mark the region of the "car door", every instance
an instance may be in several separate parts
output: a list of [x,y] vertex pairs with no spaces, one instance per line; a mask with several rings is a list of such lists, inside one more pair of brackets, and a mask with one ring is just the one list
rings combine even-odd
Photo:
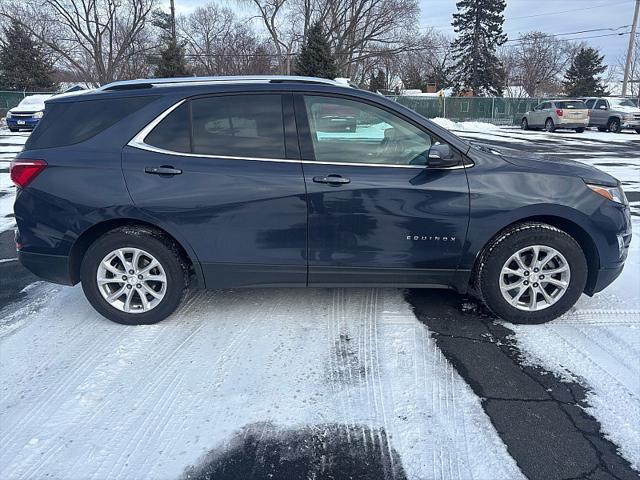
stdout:
[[541,112],[543,107],[543,104],[538,104],[540,105],[535,106],[533,110],[530,115],[530,126],[534,126],[537,127],[541,125],[543,121],[541,120],[542,116]]
[[306,285],[306,247],[307,213],[303,175],[298,149],[291,94],[254,94],[216,95],[193,98],[180,103],[147,133],[143,130],[123,151],[123,168],[126,182],[135,205],[170,231],[178,232],[191,246],[201,264],[207,287],[282,285]]
[[465,240],[469,214],[469,193],[463,156],[457,151],[458,163],[455,168],[431,169],[425,167],[431,146],[443,142],[424,129],[388,110],[369,102],[348,97],[310,94],[296,96],[295,103],[307,193],[309,230],[308,239],[309,285],[346,285],[359,284],[388,285],[448,285],[455,274]]
[[608,106],[606,100],[602,99],[598,99],[595,104],[594,108],[592,111],[592,116],[593,124],[599,127],[603,127],[606,126],[608,118]]

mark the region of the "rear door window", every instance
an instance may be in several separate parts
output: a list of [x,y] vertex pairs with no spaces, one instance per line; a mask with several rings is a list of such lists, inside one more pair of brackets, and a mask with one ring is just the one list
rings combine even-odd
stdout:
[[282,100],[282,96],[276,94],[235,95],[198,98],[191,101],[192,121],[192,152],[198,154],[239,157],[270,158],[285,158],[285,145]]
[[147,95],[136,97],[125,97],[100,100],[88,100],[72,102],[54,103],[46,105],[44,116],[37,127],[31,135],[25,146],[26,150],[57,147],[75,144],[85,141],[102,132],[116,123],[154,101],[160,97]]

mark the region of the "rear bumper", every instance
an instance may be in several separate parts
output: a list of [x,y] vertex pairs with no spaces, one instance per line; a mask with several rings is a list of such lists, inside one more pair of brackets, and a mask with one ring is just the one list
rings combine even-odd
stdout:
[[49,282],[65,285],[73,285],[71,278],[69,266],[69,257],[63,256],[45,254],[33,253],[18,251],[18,258],[21,264],[35,275]]
[[556,125],[556,127],[561,129],[566,128],[570,129],[577,128],[585,128],[588,126],[588,122],[577,122],[572,121],[568,122],[561,122]]

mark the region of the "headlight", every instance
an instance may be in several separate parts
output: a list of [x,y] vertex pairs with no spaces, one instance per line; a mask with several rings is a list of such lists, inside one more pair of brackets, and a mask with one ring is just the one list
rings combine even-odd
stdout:
[[630,121],[634,120],[634,115],[632,114],[626,114],[622,116],[625,121]]
[[12,118],[12,114],[11,112],[7,112],[6,117],[7,119]]
[[614,187],[602,186],[604,185],[587,184],[588,187],[594,192],[612,201],[626,205],[628,202],[623,190],[621,186]]
[[43,111],[40,111],[33,114],[34,119],[35,118],[37,118],[39,119],[43,117],[44,113]]

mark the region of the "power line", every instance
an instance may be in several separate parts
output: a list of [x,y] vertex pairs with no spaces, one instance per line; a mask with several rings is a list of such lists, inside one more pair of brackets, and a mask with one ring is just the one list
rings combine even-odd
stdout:
[[[632,25],[622,25],[624,26],[604,28],[592,29],[577,31],[564,33],[550,34],[545,34],[547,35],[555,37],[569,35],[575,35],[579,34],[596,32],[605,31],[614,31],[629,27]],[[520,40],[527,39],[527,37],[520,37],[516,38],[507,40],[507,42],[519,41]],[[543,33],[545,32],[540,32]]]
[[544,16],[551,15],[555,15],[574,12],[579,11],[596,9],[605,7],[609,7],[623,4],[631,2],[635,0],[626,0],[621,2],[611,3],[605,3],[589,7],[585,7],[573,9],[562,11],[558,11],[548,12],[530,15],[525,16],[513,17],[505,18],[505,21],[509,20],[524,19]]

